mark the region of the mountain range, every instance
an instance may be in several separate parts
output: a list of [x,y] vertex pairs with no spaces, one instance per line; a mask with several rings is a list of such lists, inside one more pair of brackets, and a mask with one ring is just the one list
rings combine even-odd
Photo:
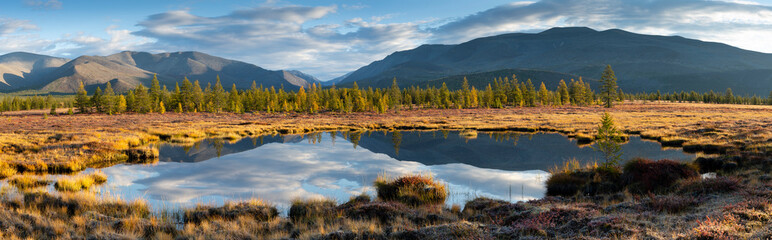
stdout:
[[219,75],[222,84],[226,89],[235,84],[237,88],[250,88],[253,81],[266,87],[283,87],[290,90],[297,89],[301,86],[307,87],[314,83],[321,84],[319,80],[307,74],[292,70],[267,70],[252,64],[213,56],[198,52],[178,52],[153,54],[145,52],[134,52],[126,51],[107,56],[82,56],[72,60],[21,52],[10,53],[0,56],[0,90],[11,91],[34,89],[49,92],[74,93],[82,80],[88,91],[110,82],[113,88],[120,92],[132,89],[140,83],[149,86],[151,80],[155,74],[161,83],[170,88],[187,76],[191,81],[198,80],[203,88],[208,84],[214,84]]
[[38,90],[45,92],[73,93],[81,80],[89,90],[110,82],[116,91],[126,91],[141,83],[147,85],[155,74],[160,82],[170,88],[185,77],[199,81],[203,88],[219,76],[225,89],[235,84],[237,88],[249,88],[254,80],[259,85],[293,90],[315,84],[349,87],[355,82],[362,87],[389,87],[395,77],[400,86],[441,86],[444,82],[452,89],[459,88],[465,76],[471,85],[482,89],[492,78],[517,76],[519,80],[532,79],[535,86],[542,82],[553,90],[561,79],[568,81],[582,77],[594,87],[607,63],[615,70],[620,88],[628,93],[662,91],[723,91],[730,87],[738,94],[752,94],[767,96],[772,88],[772,54],[749,51],[719,43],[707,42],[675,36],[643,35],[616,29],[600,31],[582,27],[554,28],[538,33],[514,33],[480,38],[454,45],[426,44],[410,50],[395,52],[382,59],[327,82],[322,82],[310,75],[294,70],[268,70],[255,65],[196,52],[147,53],[126,51],[107,56],[82,56],[72,60],[28,53],[16,52],[0,56],[0,91]]
[[[638,34],[616,29],[600,31],[582,27],[554,28],[538,33],[513,33],[481,38],[455,45],[423,45],[411,50],[395,52],[385,58],[358,69],[340,81],[337,86],[349,86],[356,82],[361,86],[388,87],[396,77],[400,86],[425,85],[428,81],[449,77],[459,79],[466,75],[479,74],[505,69],[522,70],[537,70],[581,76],[592,79],[599,79],[604,68],[608,63],[615,70],[619,85],[625,92],[676,91],[722,91],[731,87],[735,93],[767,95],[772,88],[772,54],[761,53],[741,49],[724,44],[690,39],[677,36],[662,36]],[[542,79],[533,79],[538,87],[538,82],[543,81],[552,89],[563,76],[553,75]],[[522,81],[527,79],[518,77]]]

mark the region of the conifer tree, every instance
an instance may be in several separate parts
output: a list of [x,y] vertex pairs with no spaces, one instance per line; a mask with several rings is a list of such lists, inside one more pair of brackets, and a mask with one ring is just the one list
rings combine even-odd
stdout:
[[94,106],[94,107],[98,113],[105,113],[103,103],[102,92],[100,88],[98,87],[97,87],[91,99],[91,105]]
[[606,112],[603,116],[597,131],[596,142],[594,149],[603,153],[605,161],[605,167],[610,167],[616,165],[621,158],[621,141],[622,143],[620,132],[616,128],[612,117]]
[[150,103],[154,106],[154,110],[158,111],[159,104],[158,103],[163,100],[162,99],[162,93],[159,81],[156,74],[154,74],[153,78],[151,81],[151,87],[149,91],[149,97],[151,102]]
[[78,91],[77,92],[75,100],[75,105],[79,110],[82,113],[87,113],[90,105],[90,101],[87,95],[83,82],[80,82]]
[[548,105],[551,100],[549,91],[547,89],[544,83],[542,82],[541,82],[538,94],[540,103],[542,105]]
[[607,66],[602,75],[601,80],[601,99],[603,103],[605,108],[610,108],[613,106],[613,102],[617,99],[617,89],[618,87],[616,83],[617,79],[610,65]]
[[103,92],[103,103],[105,107],[105,111],[109,114],[111,114],[115,112],[116,105],[115,98],[115,94],[110,82],[108,81],[106,84],[105,89]]
[[158,113],[163,114],[166,112],[166,109],[164,105],[163,101],[159,101],[158,108]]
[[563,105],[567,105],[571,103],[569,93],[568,88],[564,80],[561,79],[561,80],[558,87],[558,91],[561,101]]
[[221,83],[219,75],[218,75],[216,79],[216,82],[212,90],[213,94],[213,98],[211,99],[212,103],[214,112],[221,112],[224,107],[225,107],[226,102],[226,95],[227,95]]
[[147,113],[152,111],[152,109],[151,100],[146,87],[145,87],[141,84],[140,84],[135,88],[134,93],[134,105],[132,110],[135,112],[142,113]]
[[122,113],[126,111],[127,107],[127,100],[123,95],[119,95],[117,99],[116,110],[115,108],[116,113]]

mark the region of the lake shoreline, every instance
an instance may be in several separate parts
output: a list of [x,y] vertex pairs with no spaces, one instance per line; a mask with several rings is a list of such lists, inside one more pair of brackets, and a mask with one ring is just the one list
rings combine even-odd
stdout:
[[[402,238],[407,237],[452,238],[492,238],[506,236],[530,236],[536,238],[574,238],[578,235],[587,238],[689,238],[698,236],[751,237],[769,236],[772,205],[768,200],[772,195],[768,165],[772,147],[771,107],[677,103],[627,103],[612,109],[588,107],[434,110],[405,110],[383,114],[365,113],[343,114],[330,113],[314,114],[148,114],[49,116],[7,116],[8,123],[0,128],[3,161],[21,174],[77,172],[90,167],[105,166],[130,161],[153,162],[153,152],[145,152],[147,144],[162,142],[189,144],[199,139],[215,137],[232,140],[266,134],[301,134],[320,131],[409,130],[475,130],[481,132],[507,131],[528,132],[557,132],[581,141],[591,141],[600,115],[608,110],[625,133],[660,142],[664,146],[680,146],[689,151],[715,153],[730,157],[720,158],[721,164],[734,163],[734,169],[718,169],[720,182],[680,182],[671,189],[653,194],[632,194],[625,191],[595,196],[549,197],[528,202],[512,203],[482,199],[470,201],[463,207],[418,209],[401,207],[376,200],[358,205],[357,211],[385,211],[387,219],[345,217],[349,208],[334,206],[344,216],[326,225],[301,224],[285,218],[260,219],[245,217],[253,208],[262,209],[259,204],[225,209],[221,206],[208,207],[207,213],[228,213],[236,218],[220,217],[183,225],[182,231],[169,223],[167,217],[149,215],[149,208],[139,203],[128,203],[111,199],[96,199],[76,193],[54,196],[47,193],[24,193],[14,196],[3,195],[0,226],[15,226],[8,231],[12,237],[101,236],[105,238],[195,238],[260,236],[267,238]],[[688,187],[698,184],[703,190],[706,184],[722,184],[732,186],[731,191],[701,192]],[[85,232],[70,227],[90,224],[98,226]],[[61,212],[43,217],[44,211]],[[68,227],[65,223],[76,219],[76,223]],[[734,113],[730,116],[723,113],[729,109]]]

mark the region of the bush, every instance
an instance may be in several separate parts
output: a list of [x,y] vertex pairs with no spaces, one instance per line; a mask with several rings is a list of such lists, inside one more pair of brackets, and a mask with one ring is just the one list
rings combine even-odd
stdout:
[[631,192],[636,193],[658,192],[666,189],[672,186],[677,180],[684,179],[696,178],[700,176],[695,169],[689,165],[670,160],[663,160],[655,161],[637,158],[624,165],[622,179],[624,185],[626,185]]
[[584,169],[573,170],[569,171],[555,171],[550,176],[546,183],[547,191],[546,196],[560,196],[569,197],[574,196],[580,192],[584,194],[593,196],[599,194],[604,194],[617,192],[621,190],[618,183],[621,174],[618,168],[613,166],[589,166]]
[[484,197],[479,197],[473,200],[466,203],[462,212],[462,216],[467,219],[472,220],[479,221],[484,220],[485,210],[503,205],[509,204],[508,202],[501,200],[492,199]]
[[349,208],[345,209],[346,216],[353,219],[376,219],[382,223],[390,223],[398,217],[406,216],[414,212],[403,204],[396,202],[367,202],[363,203],[357,204]]
[[702,179],[696,178],[692,179],[682,182],[679,187],[678,192],[684,194],[701,195],[715,193],[720,193],[733,192],[742,189],[742,188],[738,179],[727,177],[721,176],[717,176],[719,177]]
[[241,217],[245,217],[252,218],[258,221],[268,221],[273,219],[278,216],[278,212],[276,208],[265,203],[259,200],[253,200],[246,202],[240,202],[235,204],[231,203],[227,203],[221,207],[212,207],[198,206],[194,209],[186,210],[184,214],[186,223],[200,223],[204,221],[215,219],[235,220]]
[[415,175],[409,175],[393,179],[379,176],[374,183],[377,193],[379,199],[386,201],[396,201],[411,206],[434,205],[443,204],[447,196],[447,191],[445,185],[435,181],[431,176]]
[[649,201],[649,206],[653,209],[661,212],[676,213],[682,212],[694,206],[698,203],[693,197],[686,197],[674,195],[662,196],[655,196],[654,194],[650,194]]
[[581,172],[575,172],[567,173],[561,172],[550,175],[550,176],[546,182],[546,196],[561,196],[570,197],[576,195],[581,188],[589,181],[589,176],[586,174],[581,174]]
[[293,223],[322,224],[338,218],[339,216],[335,201],[328,199],[314,199],[305,201],[299,200],[293,201],[289,211],[289,216]]

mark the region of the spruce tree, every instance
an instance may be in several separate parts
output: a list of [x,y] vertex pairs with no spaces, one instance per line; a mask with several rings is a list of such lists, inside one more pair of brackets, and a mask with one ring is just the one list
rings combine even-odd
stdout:
[[77,92],[75,100],[75,105],[79,110],[82,113],[87,113],[90,105],[90,99],[88,98],[86,90],[85,90],[83,82],[80,82],[78,91]]
[[604,166],[609,167],[616,165],[621,158],[621,143],[622,141],[620,133],[615,126],[613,119],[606,111],[603,116],[597,131],[596,142],[593,147],[594,149],[603,153],[605,161]]
[[115,94],[110,82],[108,81],[106,84],[105,90],[103,92],[103,103],[105,107],[105,111],[109,114],[111,114],[115,112],[116,105],[115,100]]
[[610,108],[613,106],[613,102],[618,98],[616,96],[618,87],[616,83],[617,79],[610,65],[607,66],[602,75],[601,80],[601,99],[603,103],[605,108]]

